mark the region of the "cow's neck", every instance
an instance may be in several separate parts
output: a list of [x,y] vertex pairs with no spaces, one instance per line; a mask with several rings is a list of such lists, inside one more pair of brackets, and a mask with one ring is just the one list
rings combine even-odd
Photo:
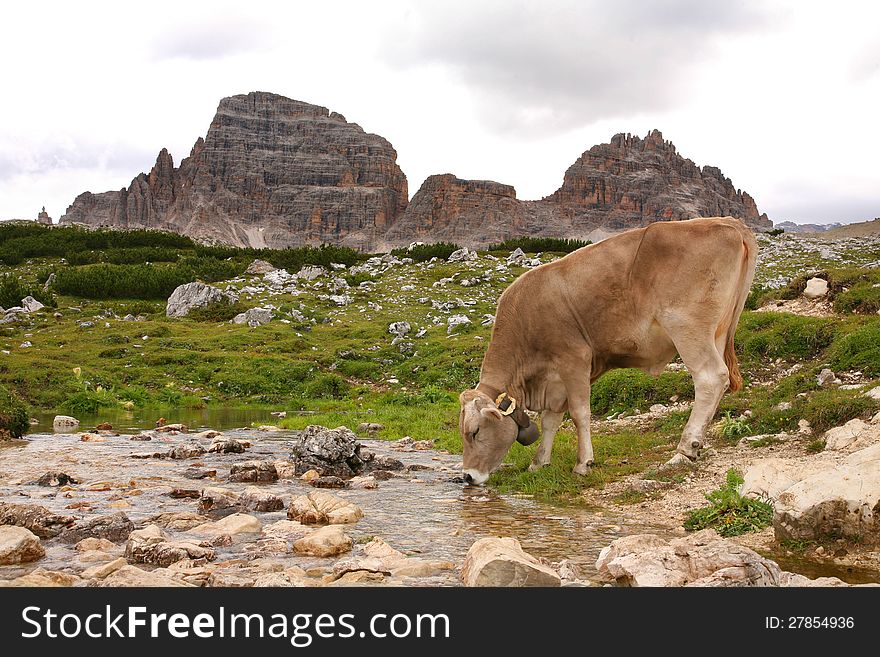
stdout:
[[501,357],[498,351],[490,344],[482,364],[480,381],[476,388],[494,399],[503,392],[509,392],[508,388],[513,380],[513,361],[509,357],[505,358]]

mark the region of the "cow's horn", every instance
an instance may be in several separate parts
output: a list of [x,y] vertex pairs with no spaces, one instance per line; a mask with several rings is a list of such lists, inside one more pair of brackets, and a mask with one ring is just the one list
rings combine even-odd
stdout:
[[538,428],[535,423],[530,421],[529,425],[527,427],[523,427],[518,430],[517,438],[517,442],[524,445],[530,445],[536,441],[540,436]]

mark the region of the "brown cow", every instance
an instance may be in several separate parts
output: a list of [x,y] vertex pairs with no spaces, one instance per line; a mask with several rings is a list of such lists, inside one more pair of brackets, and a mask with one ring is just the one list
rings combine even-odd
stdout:
[[697,458],[707,427],[726,388],[739,389],[742,382],[732,340],[752,282],[758,245],[752,232],[737,219],[726,217],[655,223],[617,235],[523,274],[500,295],[490,344],[483,361],[478,386],[461,394],[460,430],[463,442],[463,470],[468,483],[483,484],[516,440],[528,445],[539,436],[524,410],[541,411],[542,439],[529,470],[549,464],[554,437],[566,411],[570,413],[578,432],[577,474],[587,474],[594,459],[590,433],[590,384],[609,369],[635,367],[658,376],[678,352],[695,382],[695,402],[677,450],[691,459]]

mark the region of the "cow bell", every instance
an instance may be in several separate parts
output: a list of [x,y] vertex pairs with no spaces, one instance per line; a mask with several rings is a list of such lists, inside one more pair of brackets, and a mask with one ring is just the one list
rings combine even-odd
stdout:
[[533,444],[540,436],[539,430],[534,422],[530,422],[528,426],[519,428],[516,441],[525,446]]

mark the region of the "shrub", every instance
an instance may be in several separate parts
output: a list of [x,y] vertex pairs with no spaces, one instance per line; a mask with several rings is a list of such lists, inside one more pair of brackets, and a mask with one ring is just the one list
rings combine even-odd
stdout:
[[819,434],[833,427],[841,425],[850,420],[859,417],[866,419],[876,411],[877,402],[870,398],[862,395],[836,389],[818,390],[810,396],[801,411],[801,417],[809,421],[814,432]]
[[232,279],[241,275],[247,267],[247,263],[242,260],[220,260],[212,258],[191,256],[180,259],[179,266],[191,271],[190,280],[199,280],[208,283]]
[[334,374],[320,373],[313,376],[310,380],[306,382],[303,388],[305,395],[310,397],[340,399],[346,396],[349,390],[349,384],[341,377]]
[[180,255],[180,251],[174,248],[150,246],[110,249],[103,251],[93,251],[67,252],[66,259],[69,265],[79,265],[103,263],[116,264],[142,264],[150,262],[176,262]]
[[850,332],[835,340],[828,353],[831,367],[837,370],[860,370],[864,374],[870,377],[880,377],[880,321],[872,320],[871,322]]
[[193,280],[193,275],[190,269],[176,265],[168,266],[99,264],[80,267],[67,267],[58,271],[54,288],[61,294],[96,299],[120,298],[137,299],[152,299],[167,298],[175,288]]
[[82,389],[68,396],[61,405],[62,410],[72,415],[83,414],[96,414],[101,408],[115,405],[115,400],[111,394],[106,390],[102,389],[98,390]]
[[780,228],[776,228],[765,232],[766,235],[773,237],[783,234],[785,232],[784,229]]
[[729,440],[734,440],[749,434],[751,428],[745,417],[735,418],[731,417],[730,411],[725,416],[720,423],[718,428],[718,432],[722,438]]
[[461,246],[453,243],[441,242],[429,244],[421,244],[413,246],[412,249],[402,248],[392,250],[391,254],[401,258],[407,257],[412,259],[416,262],[423,262],[435,257],[439,259],[446,260],[454,252],[461,249]]
[[512,251],[518,248],[527,253],[552,252],[570,253],[580,248],[592,244],[590,240],[565,239],[542,237],[519,237],[506,240],[500,243],[492,245],[487,248],[488,251]]
[[233,302],[226,300],[221,300],[202,307],[193,309],[188,313],[187,317],[194,321],[203,322],[211,322],[216,323],[228,321],[237,315],[246,312],[249,308],[248,306],[239,301]]
[[835,319],[804,317],[786,313],[747,313],[742,314],[737,331],[736,340],[744,360],[749,361],[759,361],[771,358],[782,358],[786,360],[806,360],[815,357],[833,342],[834,335]]
[[4,387],[0,385],[0,439],[6,437],[19,438],[27,432],[29,428],[29,415],[27,409],[22,402]]
[[708,506],[688,512],[684,524],[685,529],[691,531],[712,528],[721,536],[729,537],[760,530],[770,525],[773,517],[773,510],[771,505],[765,501],[741,496],[738,489],[744,481],[741,474],[733,469],[727,471],[725,483],[718,489],[707,494]]
[[30,288],[25,286],[18,277],[12,274],[0,275],[0,307],[8,308],[15,306],[20,306],[22,299],[28,296],[32,296],[38,301],[49,307],[54,307],[57,305],[54,296],[45,292],[40,288]]
[[685,398],[692,398],[694,394],[692,378],[685,372],[665,372],[656,379],[637,369],[619,369],[608,372],[593,383],[591,394],[591,407],[594,413],[601,415],[633,409],[639,407],[644,410],[653,403],[667,403],[670,397],[676,395]]

